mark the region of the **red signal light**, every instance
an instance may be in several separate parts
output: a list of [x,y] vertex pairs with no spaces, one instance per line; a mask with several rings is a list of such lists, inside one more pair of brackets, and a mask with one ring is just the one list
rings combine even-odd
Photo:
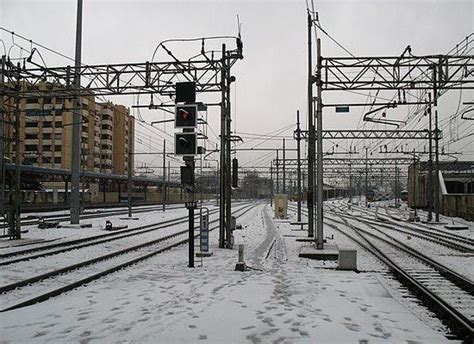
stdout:
[[181,109],[179,110],[181,118],[185,120],[187,120],[190,115],[190,113],[183,109]]

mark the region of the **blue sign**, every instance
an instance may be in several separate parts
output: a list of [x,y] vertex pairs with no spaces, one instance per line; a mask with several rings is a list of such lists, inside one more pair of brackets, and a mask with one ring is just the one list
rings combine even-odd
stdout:
[[208,252],[209,250],[209,229],[208,216],[204,215],[202,218],[201,226],[200,231],[200,246],[201,252]]
[[337,113],[348,113],[349,111],[349,106],[336,106],[335,111]]

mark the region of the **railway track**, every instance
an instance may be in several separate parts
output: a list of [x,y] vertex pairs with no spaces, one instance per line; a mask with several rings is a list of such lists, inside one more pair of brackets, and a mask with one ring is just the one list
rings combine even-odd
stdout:
[[[351,220],[337,211],[332,215],[326,214],[324,223],[348,237],[384,262],[395,276],[407,287],[411,290],[434,312],[444,321],[455,334],[470,343],[474,338],[474,329],[473,325],[474,315],[474,286],[472,281],[429,257],[418,252],[409,246],[394,238],[381,229],[380,224],[368,224],[363,220],[352,216]],[[353,230],[350,233],[347,229]],[[346,228],[341,229],[341,225]]]
[[[426,226],[422,224],[414,223],[402,220],[394,220],[381,215],[371,210],[355,206],[352,206],[358,211],[374,217],[363,217],[359,216],[357,217],[369,224],[376,224],[380,226],[424,239],[463,252],[474,253],[474,240],[454,233],[450,233],[431,226]],[[333,211],[337,211],[342,214],[346,211],[343,208],[328,204],[327,206]],[[376,221],[377,219],[383,221],[382,223]],[[344,216],[350,216],[348,213]]]
[[[70,217],[63,214],[59,214],[55,215],[33,216],[35,217],[29,216],[21,220],[21,226],[35,225],[39,224],[39,219],[40,217],[48,221],[57,221],[61,222],[70,221]],[[120,210],[115,209],[111,210],[103,210],[91,212],[85,214],[79,215],[81,220],[91,219],[114,216],[128,214],[128,209],[122,209]],[[133,213],[135,214],[147,212],[154,210],[162,210],[162,205],[157,206],[149,206],[133,209]],[[167,209],[177,209],[184,208],[182,204],[177,205],[171,205],[167,206]],[[5,225],[0,225],[0,230],[8,227]]]
[[[188,222],[188,216],[186,215],[152,224],[120,230],[92,236],[50,244],[44,244],[26,249],[18,250],[0,254],[0,259],[4,259],[19,256],[23,256],[15,259],[1,260],[0,261],[0,266],[3,266],[57,254],[86,247],[104,243],[142,234],[147,233],[174,225]],[[215,209],[210,212],[212,214],[216,213],[219,209]],[[40,252],[42,253],[32,254],[36,252]]]
[[[179,238],[188,234],[188,228],[141,244],[94,258],[76,263],[59,269],[50,271],[43,274],[0,287],[2,293],[2,307],[1,312],[7,311],[27,306],[44,301],[52,297],[56,296],[114,272],[132,265],[168,250],[188,242],[188,238],[183,239]],[[234,215],[241,216],[255,207],[251,204],[241,206],[235,210]],[[49,289],[38,294],[36,290],[40,284],[42,289]],[[218,222],[218,219],[213,219],[210,224]],[[219,227],[217,225],[210,228],[211,231]],[[84,268],[90,270],[86,275],[84,272]],[[195,234],[195,238],[199,236],[199,234]],[[51,291],[51,286],[55,287]],[[23,301],[18,301],[18,299],[23,299]],[[31,295],[37,295],[32,298]]]
[[[368,225],[376,225],[383,228],[413,236],[453,249],[460,252],[469,253],[474,253],[474,240],[460,236],[453,236],[449,234],[441,232],[435,232],[418,228],[404,224],[393,224],[385,222],[378,222],[374,219],[363,217],[358,217],[358,220]],[[354,215],[344,214],[343,212],[337,211],[340,216],[347,217],[351,217]]]

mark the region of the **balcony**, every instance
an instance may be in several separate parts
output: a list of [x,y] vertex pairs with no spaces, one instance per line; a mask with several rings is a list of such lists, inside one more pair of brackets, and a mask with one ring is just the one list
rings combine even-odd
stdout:
[[108,119],[102,119],[101,123],[103,124],[101,125],[107,125],[111,127],[113,126],[113,124],[112,120]]
[[112,130],[110,129],[102,129],[101,134],[103,135],[107,135],[112,136],[113,134]]
[[113,110],[109,108],[103,108],[101,112],[101,115],[107,115],[111,117],[113,116]]
[[26,104],[25,106],[25,110],[38,109],[40,109],[40,104],[38,103],[33,103],[29,104]]
[[106,138],[100,140],[101,144],[104,144],[112,146],[113,143],[111,137],[110,139]]
[[37,138],[33,138],[35,139],[25,139],[25,145],[38,145],[39,143],[39,139]]
[[25,133],[30,134],[38,134],[39,132],[39,128],[37,127],[25,127]]

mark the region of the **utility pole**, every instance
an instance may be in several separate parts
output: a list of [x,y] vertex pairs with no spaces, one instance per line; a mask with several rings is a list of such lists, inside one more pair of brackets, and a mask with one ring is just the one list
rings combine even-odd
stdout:
[[435,217],[435,221],[439,222],[440,218],[439,217],[439,187],[440,189],[439,180],[439,139],[438,122],[437,99],[437,92],[438,94],[437,85],[437,67],[435,64],[433,67],[433,103],[435,110],[435,184],[434,182],[435,190],[434,196]]
[[308,96],[308,166],[308,191],[307,196],[308,218],[308,237],[314,237],[314,197],[315,199],[314,190],[314,168],[315,146],[315,131],[313,117],[313,92],[312,87],[313,83],[312,66],[312,48],[311,35],[312,21],[310,13],[308,11],[307,21],[308,19]]
[[349,204],[352,205],[352,164],[350,163],[348,164],[349,168]]
[[283,137],[283,194],[286,194],[286,162],[285,164],[286,156],[285,140]]
[[[15,225],[14,232],[9,235],[13,239],[21,239],[21,220],[20,216],[21,194],[21,182],[20,149],[20,103],[21,99],[17,94],[16,98],[15,117],[15,179],[14,198],[13,202],[14,209],[11,220],[13,220]],[[19,81],[18,82],[18,87],[21,87]]]
[[79,224],[80,206],[80,136],[82,115],[80,112],[80,79],[81,57],[82,35],[82,8],[83,2],[82,0],[78,0],[77,5],[76,39],[75,56],[75,70],[74,85],[76,93],[73,101],[72,118],[73,116],[72,135],[71,173],[71,203],[70,207],[71,217],[71,224]]
[[231,114],[230,91],[231,77],[229,67],[228,69],[226,63],[226,102],[226,113],[225,111],[226,119],[226,162],[225,166],[227,170],[226,171],[226,234],[226,238],[227,248],[232,248],[231,237],[232,233],[231,222],[231,200],[232,196],[231,163]]
[[[167,182],[167,186],[168,188],[170,184],[170,180],[171,170],[170,161],[168,159],[168,165]],[[168,190],[166,191],[167,197],[167,201],[169,202],[170,200],[168,196],[169,196],[169,194]]]
[[297,196],[298,194],[297,203],[297,221],[301,223],[301,200],[302,196],[301,183],[301,150],[300,146],[301,140],[300,129],[299,110],[297,110]]
[[428,189],[428,212],[427,221],[430,222],[432,221],[433,199],[433,174],[432,151],[432,118],[431,97],[431,93],[428,94],[429,98],[428,114],[429,118],[429,129],[428,127],[429,133],[429,151],[428,168],[429,172]]
[[[128,217],[131,218],[132,216],[132,191],[133,193],[132,186],[133,166],[132,162],[132,158],[131,143],[129,139],[128,144],[128,168],[127,166],[128,172],[127,184],[128,212]],[[130,139],[130,134],[129,137]]]
[[399,193],[398,186],[398,167],[396,161],[395,163],[395,208],[398,208],[398,197]]
[[[5,148],[6,135],[5,124],[6,119],[5,102],[5,98],[2,94],[0,97],[0,113],[2,114],[2,118],[0,118],[0,216],[4,216],[5,212],[5,156],[6,151]],[[6,56],[2,55],[1,61],[0,88],[3,90],[5,86],[5,79],[4,75],[6,60]]]
[[415,209],[415,219],[416,217],[416,178],[416,161],[415,148],[413,148],[413,209]]
[[277,148],[276,153],[277,160],[276,169],[276,193],[279,194],[279,162],[278,164],[279,158],[279,151]]
[[323,140],[322,129],[323,123],[322,118],[323,114],[322,91],[322,80],[321,75],[322,71],[321,56],[321,43],[319,37],[316,42],[317,44],[317,73],[316,77],[317,89],[317,139],[317,181],[318,193],[317,197],[318,201],[317,210],[317,224],[316,247],[318,249],[323,249],[324,244],[323,239],[323,204],[324,200],[323,193]]
[[225,64],[226,46],[224,43],[222,46],[222,59],[221,82],[221,125],[220,148],[220,193],[219,224],[219,247],[223,249],[225,245],[226,223],[226,204],[225,200],[226,186],[225,184],[226,180],[226,168],[225,163],[226,151],[225,146],[226,148],[226,104],[225,100],[226,94],[226,71]]
[[270,180],[271,184],[270,201],[272,207],[273,205],[273,174],[273,161],[271,161],[270,164]]
[[368,147],[365,147],[366,153],[365,170],[365,204],[367,208],[368,206]]
[[163,179],[162,184],[163,182],[162,199],[162,208],[164,212],[166,209],[166,205],[167,197],[166,193],[167,189],[166,182],[166,139],[164,139],[163,142]]

